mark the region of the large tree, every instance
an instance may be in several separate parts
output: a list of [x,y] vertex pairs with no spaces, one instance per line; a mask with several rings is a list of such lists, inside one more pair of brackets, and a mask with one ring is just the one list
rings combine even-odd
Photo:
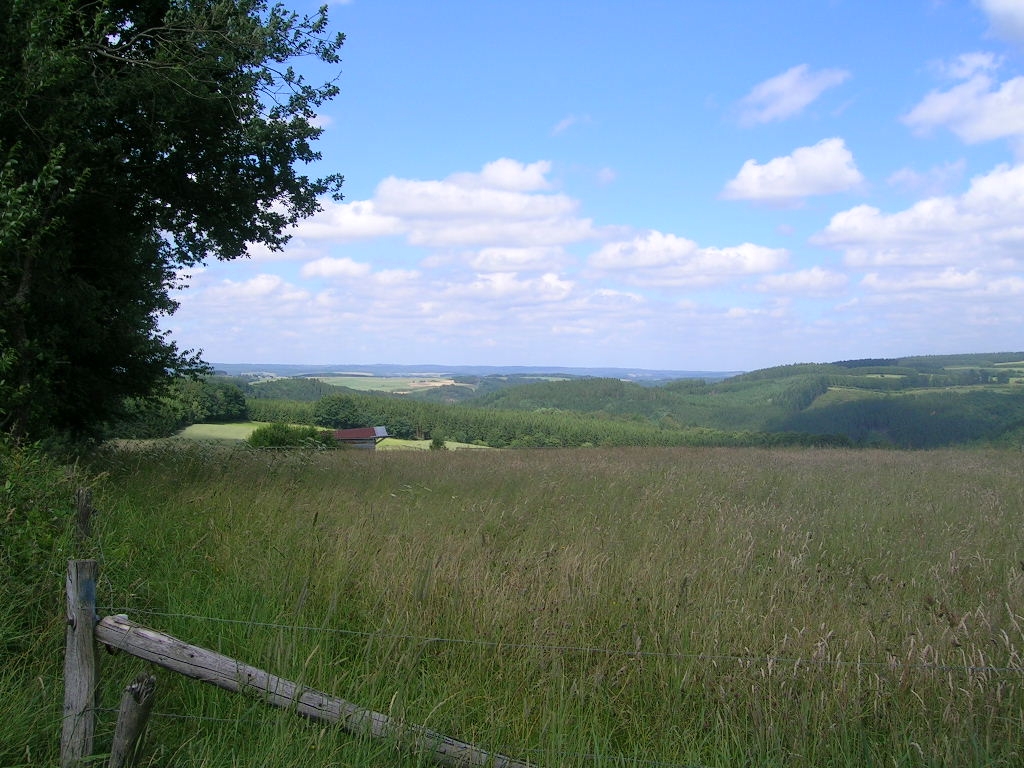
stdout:
[[[207,259],[237,259],[251,242],[280,249],[292,224],[316,211],[324,194],[340,199],[341,177],[309,178],[300,167],[321,157],[311,145],[321,132],[315,121],[317,109],[335,94],[342,35],[328,33],[326,6],[308,17],[259,0],[0,0],[0,429],[31,438],[62,431],[86,435],[115,412],[126,396],[146,396],[169,377],[202,368],[197,353],[179,350],[159,327],[160,316],[175,311],[173,295],[182,271]],[[290,66],[300,56],[329,65],[327,76],[313,85]]]

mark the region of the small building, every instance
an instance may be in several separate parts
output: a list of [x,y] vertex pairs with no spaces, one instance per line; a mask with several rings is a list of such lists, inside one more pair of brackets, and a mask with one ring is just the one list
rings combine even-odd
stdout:
[[333,435],[336,440],[357,448],[374,450],[377,443],[389,436],[386,427],[382,426],[333,430]]

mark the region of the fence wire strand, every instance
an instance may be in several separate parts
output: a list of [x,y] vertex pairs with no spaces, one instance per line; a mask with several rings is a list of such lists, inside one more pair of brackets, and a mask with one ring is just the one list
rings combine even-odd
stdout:
[[[942,664],[922,662],[905,662],[896,658],[885,661],[826,659],[747,654],[714,654],[653,651],[587,646],[514,642],[468,638],[452,638],[366,631],[308,625],[299,625],[205,616],[197,614],[164,612],[141,609],[132,609],[135,614],[273,629],[347,635],[371,639],[412,641],[422,645],[437,644],[467,645],[507,649],[521,649],[643,658],[681,659],[714,662],[735,662],[752,666],[756,664],[819,667],[842,667],[899,670],[923,670],[935,672],[957,672],[965,674],[1005,674],[1024,675],[1024,667],[1008,667]],[[111,613],[128,614],[128,609],[100,605],[100,608]]]

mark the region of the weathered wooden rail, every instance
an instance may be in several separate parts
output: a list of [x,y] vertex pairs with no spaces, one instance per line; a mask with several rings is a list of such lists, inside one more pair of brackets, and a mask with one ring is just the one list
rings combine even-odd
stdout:
[[[95,617],[95,583],[98,570],[95,561],[69,561],[67,588],[69,614],[65,668],[65,698],[61,753],[61,768],[74,768],[92,754],[99,672],[95,650],[95,640],[114,650],[125,652],[174,672],[227,690],[255,694],[267,705],[291,711],[310,720],[335,724],[350,734],[392,741],[407,750],[424,754],[438,764],[450,768],[537,768],[529,763],[484,750],[419,725],[411,725],[322,692],[308,688],[212,650],[202,648],[141,625],[123,615]],[[152,701],[152,683],[147,690],[135,695],[128,686],[123,701],[117,731],[125,731],[124,741],[112,750],[111,768],[129,764]]]

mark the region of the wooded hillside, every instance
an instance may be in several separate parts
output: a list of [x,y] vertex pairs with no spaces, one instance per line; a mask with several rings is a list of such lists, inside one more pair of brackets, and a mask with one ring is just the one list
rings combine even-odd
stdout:
[[[118,424],[115,434],[142,436],[179,429],[186,422],[239,418],[333,428],[383,425],[395,437],[418,440],[434,437],[496,447],[538,447],[608,445],[846,445],[921,448],[973,444],[1021,445],[1024,441],[1024,352],[893,359],[870,359],[773,367],[714,381],[691,378],[644,384],[612,378],[551,374],[467,376],[450,379],[454,384],[429,387],[402,394],[383,391],[390,380],[379,379],[381,391],[373,391],[373,377],[356,390],[305,376],[258,380],[241,377],[210,377],[202,387],[182,386],[161,402],[157,413],[173,417],[156,419],[150,410],[145,429]],[[244,396],[244,413],[237,405]]]

